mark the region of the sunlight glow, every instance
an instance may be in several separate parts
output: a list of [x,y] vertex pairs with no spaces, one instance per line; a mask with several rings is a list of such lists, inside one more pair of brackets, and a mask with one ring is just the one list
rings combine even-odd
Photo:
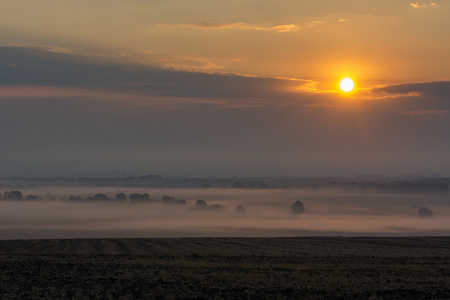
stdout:
[[340,86],[341,90],[345,92],[349,92],[353,90],[354,88],[354,83],[352,79],[348,78],[345,78],[340,81]]

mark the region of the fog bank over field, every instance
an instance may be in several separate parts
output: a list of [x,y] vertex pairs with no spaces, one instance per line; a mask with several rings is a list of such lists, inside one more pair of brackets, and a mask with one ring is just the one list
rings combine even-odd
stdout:
[[[334,235],[351,236],[426,236],[450,234],[450,200],[448,194],[440,195],[395,195],[368,193],[347,193],[330,190],[314,191],[306,191],[297,189],[281,190],[193,189],[157,189],[108,187],[100,188],[71,187],[21,189],[24,194],[36,194],[41,200],[28,201],[22,200],[4,200],[0,202],[0,239],[48,238],[153,237],[203,237],[236,236],[254,237]],[[113,199],[117,193],[133,194],[131,193],[149,194],[150,201],[143,203],[137,203],[110,201],[68,201],[69,195],[80,195],[84,199],[101,192]],[[161,200],[164,195],[185,200],[187,205],[162,204]],[[304,213],[295,215],[291,211],[291,205],[298,199],[304,204]],[[427,207],[434,212],[434,217],[422,218],[417,214],[420,207]],[[195,204],[198,199],[204,200],[210,208],[217,204],[216,209],[199,209]],[[242,206],[246,210],[237,212],[237,206]]]

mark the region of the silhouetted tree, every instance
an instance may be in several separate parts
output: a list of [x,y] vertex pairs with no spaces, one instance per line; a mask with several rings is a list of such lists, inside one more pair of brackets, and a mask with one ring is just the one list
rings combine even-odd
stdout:
[[129,196],[130,200],[148,199],[149,199],[149,195],[145,193],[143,194],[134,193]]
[[177,200],[176,199],[176,198],[166,195],[165,194],[162,198],[162,203],[167,204],[175,204]]
[[163,204],[169,204],[182,205],[186,205],[186,201],[182,199],[177,199],[173,197],[165,195],[166,196],[163,196],[161,201],[162,201]]
[[110,199],[109,197],[104,194],[99,193],[97,195],[96,193],[93,197],[92,196],[93,200],[105,201]]
[[292,203],[291,209],[292,213],[296,214],[300,214],[304,212],[304,206],[302,202],[300,201],[296,201],[293,205]]
[[209,205],[203,200],[199,199],[196,202],[194,207],[193,208],[193,209],[203,211],[220,211],[225,209],[225,207],[221,205],[217,204]]
[[120,194],[116,194],[115,199],[119,201],[126,201],[127,199],[127,195],[123,193],[118,193]]
[[75,196],[71,195],[68,200],[71,201],[81,200],[81,196]]
[[247,211],[245,207],[239,205],[239,206],[236,207],[236,212],[239,213],[245,213]]
[[434,216],[433,212],[429,209],[425,207],[418,209],[418,215],[425,218],[428,217],[432,217]]
[[27,195],[25,199],[28,200],[38,200],[39,198],[35,195],[30,195],[32,194],[28,195]]
[[5,191],[3,197],[3,199],[8,200],[23,200],[23,196],[21,192],[19,191],[9,191],[11,192]]
[[195,208],[196,207],[204,208],[208,206],[208,205],[204,200],[198,199],[195,204]]
[[131,203],[135,203],[139,202],[143,203],[144,202],[149,202],[150,200],[149,195],[146,193],[142,194],[134,193],[129,196],[129,198]]
[[221,205],[217,204],[213,204],[209,206],[208,205],[208,209],[212,211],[221,211],[225,209],[225,207]]
[[178,199],[175,204],[180,205],[186,205],[187,204],[186,200],[182,199]]

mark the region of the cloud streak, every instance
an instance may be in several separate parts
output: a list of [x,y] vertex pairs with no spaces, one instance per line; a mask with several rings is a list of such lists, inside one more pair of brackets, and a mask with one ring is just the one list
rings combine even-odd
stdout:
[[422,8],[426,7],[426,4],[417,2],[414,3],[410,2],[412,3],[408,3],[414,8]]
[[436,7],[437,5],[437,4],[432,2],[428,4],[424,3],[414,2],[416,3],[411,2],[409,3],[413,8],[417,9],[422,8],[424,8],[428,6]]
[[235,23],[217,22],[205,21],[207,22],[189,23],[171,24],[159,23],[158,26],[164,26],[178,28],[190,28],[209,29],[213,30],[214,29],[237,29],[254,30],[267,31],[286,32],[295,31],[300,29],[299,25],[291,24],[286,24],[278,25],[270,27],[257,26],[245,23]]
[[435,115],[446,114],[450,111],[448,110],[420,110],[418,111],[413,111],[401,112],[401,114],[410,115]]
[[[138,100],[146,96],[181,97],[185,99],[199,98],[220,99],[232,98],[241,99],[247,102],[253,99],[260,103],[266,101],[268,105],[274,98],[278,98],[283,93],[287,99],[295,99],[295,95],[289,90],[302,81],[279,78],[267,78],[229,74],[214,74],[135,66],[112,63],[106,60],[94,59],[87,57],[49,52],[35,49],[15,48],[0,48],[0,63],[3,67],[0,73],[1,85],[3,85],[3,97],[21,97],[44,94],[48,96],[74,93],[73,96],[93,96],[116,90],[119,94],[111,98],[116,99],[122,93],[126,95],[134,94]],[[10,86],[27,86],[27,89],[14,89]],[[278,101],[278,105],[284,101]],[[47,87],[46,91],[43,87]],[[52,87],[51,91],[48,87]]]

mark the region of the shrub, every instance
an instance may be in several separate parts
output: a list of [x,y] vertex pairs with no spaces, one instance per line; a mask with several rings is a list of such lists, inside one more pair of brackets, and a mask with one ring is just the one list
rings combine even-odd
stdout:
[[118,193],[120,194],[116,194],[115,199],[119,201],[126,201],[128,197],[127,196],[127,195],[123,193]]
[[418,209],[418,214],[420,217],[424,217],[424,218],[428,217],[432,217],[434,216],[433,212],[429,209],[425,207]]
[[305,213],[304,212],[304,206],[302,202],[300,201],[296,201],[291,207],[291,209],[292,213],[297,214]]
[[236,212],[239,213],[245,213],[247,211],[246,208],[240,205],[236,207]]

